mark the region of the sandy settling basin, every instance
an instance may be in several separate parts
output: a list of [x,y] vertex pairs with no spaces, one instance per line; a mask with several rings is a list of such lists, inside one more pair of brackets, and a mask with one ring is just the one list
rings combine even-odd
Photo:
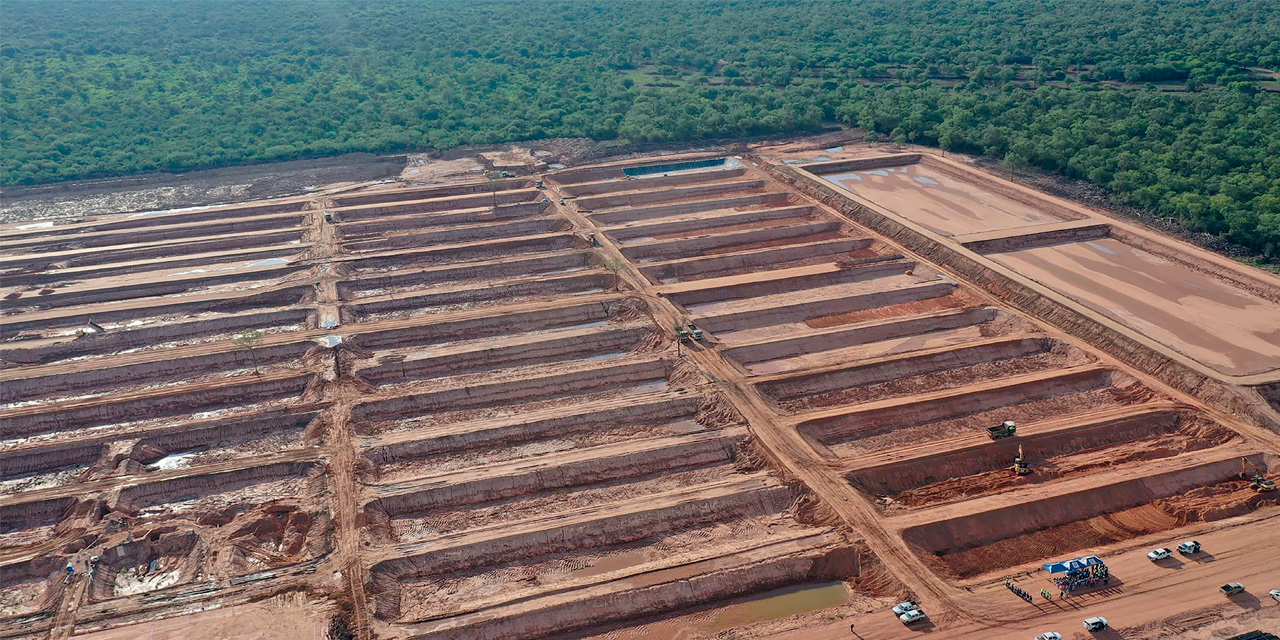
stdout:
[[1280,369],[1280,305],[1205,274],[1109,237],[1097,240],[1030,248],[987,256],[999,262],[1217,370],[1227,375],[1250,375]]
[[927,166],[912,164],[908,165],[821,175],[823,179],[922,225],[938,234],[952,236],[988,231],[1009,229],[1061,222],[1061,218],[1013,199],[987,190],[976,184],[949,176]]

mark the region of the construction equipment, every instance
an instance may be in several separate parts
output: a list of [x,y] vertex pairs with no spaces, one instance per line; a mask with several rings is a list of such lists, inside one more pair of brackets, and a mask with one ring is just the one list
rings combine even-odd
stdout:
[[687,324],[687,330],[694,341],[702,341],[704,337],[703,330],[692,323]]
[[[1246,458],[1242,458],[1241,478],[1251,481],[1253,489],[1258,493],[1276,491],[1276,483],[1262,475],[1262,469],[1250,461]],[[1254,470],[1254,474],[1250,477],[1249,470]]]
[[89,320],[84,327],[77,329],[75,335],[77,340],[88,336],[105,332],[105,329],[91,320]]
[[1024,455],[1023,446],[1019,444],[1018,454],[1014,461],[1012,469],[1018,476],[1028,475],[1032,473],[1032,471]]
[[1001,425],[987,428],[988,435],[991,439],[995,440],[1016,435],[1016,425],[1014,421],[1004,421]]
[[677,324],[675,329],[678,340],[683,343],[690,343],[702,341],[704,337],[704,331],[691,322],[683,326]]

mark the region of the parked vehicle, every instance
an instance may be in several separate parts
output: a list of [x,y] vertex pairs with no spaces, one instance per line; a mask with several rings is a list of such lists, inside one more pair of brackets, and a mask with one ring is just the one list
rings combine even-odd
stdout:
[[1245,588],[1243,584],[1238,582],[1232,582],[1220,587],[1220,591],[1225,595],[1235,595],[1244,592]]
[[893,612],[895,615],[899,615],[919,609],[918,603],[911,601],[905,601],[893,607]]
[[989,437],[994,440],[1016,435],[1016,425],[1014,421],[1005,421],[1000,425],[987,428]]
[[898,616],[901,622],[908,625],[917,622],[926,618],[926,614],[920,609],[914,609]]
[[1192,555],[1201,552],[1201,544],[1197,541],[1192,540],[1184,542],[1177,547],[1178,551],[1185,555]]
[[1063,636],[1057,632],[1046,632],[1036,636],[1034,640],[1062,640]]
[[1100,631],[1108,628],[1109,624],[1108,619],[1098,616],[1085,619],[1083,623],[1084,628],[1089,631]]
[[1278,602],[1280,602],[1280,589],[1273,589],[1269,591],[1269,595]]
[[1166,548],[1158,548],[1148,553],[1147,556],[1152,562],[1166,559],[1172,556],[1172,551]]

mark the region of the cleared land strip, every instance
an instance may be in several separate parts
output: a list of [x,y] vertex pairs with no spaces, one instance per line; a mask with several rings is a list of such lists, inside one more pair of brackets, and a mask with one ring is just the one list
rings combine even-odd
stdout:
[[99,265],[130,260],[154,259],[189,254],[215,252],[234,248],[241,249],[297,242],[301,243],[305,233],[305,227],[225,233],[204,237],[191,238],[188,234],[182,234],[172,239],[153,241],[139,240],[136,234],[125,234],[126,242],[114,246],[74,248],[0,256],[0,269],[35,271],[56,263],[71,266]]
[[6,225],[0,228],[0,236],[7,238],[50,238],[60,236],[74,236],[101,231],[131,229],[146,227],[193,223],[208,223],[234,218],[265,216],[280,213],[291,213],[306,210],[309,201],[305,199],[288,199],[282,201],[257,204],[210,207],[192,211],[144,212],[129,214],[93,217],[81,222],[74,222],[43,227],[23,229],[23,225]]
[[[742,596],[844,580],[861,608],[913,595],[945,634],[960,620],[1022,621],[1026,613],[967,595],[959,586],[996,568],[1040,560],[1059,538],[1093,544],[1182,526],[1182,516],[1212,518],[1271,507],[1234,478],[1243,455],[1271,474],[1277,462],[1220,414],[1171,401],[1141,376],[937,270],[931,263],[848,222],[757,170],[703,155],[686,173],[678,158],[639,160],[569,172],[536,190],[530,178],[372,191],[310,201],[295,263],[299,281],[250,291],[210,290],[10,316],[4,353],[27,365],[0,368],[1,401],[32,404],[0,410],[15,436],[0,453],[0,486],[31,489],[2,507],[21,521],[0,543],[26,555],[2,569],[19,580],[0,591],[30,616],[64,601],[57,572],[71,540],[105,535],[106,576],[76,598],[88,605],[59,619],[58,634],[131,623],[146,615],[175,615],[185,603],[224,604],[216,590],[247,596],[294,588],[352,603],[338,617],[356,637],[519,638],[584,633]],[[293,245],[210,249],[206,235],[244,217],[207,221],[187,245],[145,246],[112,262],[73,267],[91,278],[79,287],[118,299],[164,270],[225,267]],[[1095,231],[1090,225],[1023,226],[1042,240]],[[234,335],[261,326],[251,377]],[[674,328],[694,321],[707,332],[700,342],[674,343]],[[984,427],[1017,419],[1019,436],[992,442]],[[1017,476],[1007,468],[1024,449],[1034,474]],[[119,520],[161,535],[127,541]],[[77,324],[91,319],[107,330],[72,340]],[[192,586],[215,574],[240,589]],[[135,585],[155,551],[155,583]],[[1081,522],[1107,530],[1106,536],[1074,535]],[[1138,484],[1149,501],[1130,506]]]
[[225,237],[250,238],[278,230],[303,228],[312,213],[302,212],[239,219],[233,222],[207,223],[186,223],[169,226],[149,226],[139,229],[112,230],[71,235],[21,239],[0,239],[0,254],[8,254],[12,258],[0,258],[0,264],[9,259],[37,257],[42,255],[58,257],[111,250],[126,250],[130,248],[185,244],[206,240],[217,240]]
[[[1110,430],[1116,428],[1117,424],[1136,418],[1155,417],[1171,413],[1186,406],[1166,401],[1127,406],[1113,407],[1040,421],[1019,423],[1017,426],[1019,437],[1006,441],[1001,449],[1026,445],[1034,453],[1040,437],[1064,435],[1088,432],[1095,429]],[[999,454],[991,453],[992,441],[983,429],[949,438],[919,443],[905,443],[895,449],[867,453],[842,461],[841,468],[845,473],[910,466],[916,463],[931,464],[935,461],[940,465],[944,463],[940,458],[981,452],[996,458]],[[1010,465],[1001,463],[999,468],[1003,469]]]
[[[623,294],[604,292],[583,295],[557,305],[539,301],[521,301],[508,305],[443,313],[428,317],[395,318],[329,329],[310,328],[300,331],[264,334],[253,346],[267,348],[336,335],[355,340],[365,346],[374,347],[397,335],[403,335],[407,345],[433,334],[440,340],[452,331],[474,331],[485,325],[516,325],[516,318],[535,323],[537,318],[555,318],[557,310],[567,313],[566,323],[579,319],[587,321],[601,315],[600,305],[621,299]],[[100,369],[166,360],[174,358],[247,351],[246,347],[231,340],[186,345],[160,350],[145,350],[132,353],[107,353],[94,358],[91,369]],[[84,363],[53,363],[14,369],[0,369],[0,381],[51,375],[85,369]],[[97,341],[114,341],[119,336],[127,336],[138,330],[128,330],[70,343],[70,347],[92,345]],[[235,328],[252,328],[255,324],[231,316]],[[146,343],[158,341],[161,336],[146,335]],[[126,343],[121,345],[122,350],[137,345]],[[170,333],[162,328],[158,328],[157,333]],[[202,327],[196,327],[192,333],[198,333]],[[0,358],[6,352],[0,349]]]
[[492,446],[552,435],[560,435],[572,430],[589,430],[627,421],[641,419],[656,420],[669,419],[694,414],[702,397],[693,391],[678,390],[639,394],[525,412],[505,418],[460,422],[378,436],[369,439],[370,446],[365,455],[378,464],[387,464],[403,457],[433,455]]
[[1,274],[7,285],[27,285],[57,282],[67,280],[94,279],[149,271],[196,267],[209,263],[234,261],[246,263],[245,266],[278,259],[297,263],[296,258],[310,249],[311,244],[303,242],[260,247],[243,248],[149,259],[105,263],[98,265],[72,266],[31,272],[14,271]]
[[391,485],[378,485],[371,492],[378,497],[373,507],[390,513],[489,501],[582,483],[616,479],[623,475],[641,475],[684,465],[696,465],[711,461],[728,459],[746,437],[746,429],[723,429],[674,437],[649,439],[577,450],[562,454],[545,456],[518,463],[504,463],[441,476],[425,476]]

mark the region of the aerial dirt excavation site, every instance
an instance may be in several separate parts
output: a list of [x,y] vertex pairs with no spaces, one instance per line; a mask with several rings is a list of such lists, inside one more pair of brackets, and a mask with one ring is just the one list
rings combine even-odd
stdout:
[[[1026,638],[1054,630],[1066,638],[1212,638],[1280,629],[1280,490],[1280,279],[1113,216],[1032,190],[938,154],[796,140],[578,163],[517,146],[477,170],[316,188],[300,196],[201,208],[104,214],[0,226],[0,638],[359,640],[773,638]],[[1148,552],[1194,540],[1199,548],[1151,561]],[[1076,559],[1089,571],[1059,574],[1044,565]],[[1105,616],[1111,628],[1092,635],[1081,624]],[[923,615],[891,611],[909,599]]]

